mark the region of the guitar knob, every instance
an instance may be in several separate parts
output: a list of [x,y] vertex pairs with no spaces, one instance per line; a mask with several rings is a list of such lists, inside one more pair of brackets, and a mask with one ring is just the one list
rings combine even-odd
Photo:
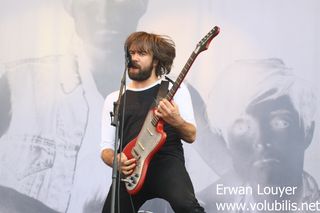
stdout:
[[136,182],[136,177],[132,176],[130,177],[131,183],[135,184]]

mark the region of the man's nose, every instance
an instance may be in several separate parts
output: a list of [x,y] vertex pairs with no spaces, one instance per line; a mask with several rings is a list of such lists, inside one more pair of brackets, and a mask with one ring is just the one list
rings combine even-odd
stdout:
[[131,56],[131,60],[133,61],[137,61],[138,59],[138,54],[136,53],[132,53]]
[[96,0],[93,2],[97,3],[95,5],[95,11],[96,13],[94,15],[96,22],[102,25],[103,24],[109,24],[113,23],[115,18],[113,18],[118,16],[116,8],[116,2],[113,0]]

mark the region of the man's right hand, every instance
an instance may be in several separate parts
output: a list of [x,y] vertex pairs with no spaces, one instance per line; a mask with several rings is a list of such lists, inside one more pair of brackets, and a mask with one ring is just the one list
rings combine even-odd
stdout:
[[122,174],[126,176],[130,175],[133,171],[136,165],[136,159],[134,158],[128,160],[128,159],[124,153],[122,153],[117,155],[118,160],[119,170]]

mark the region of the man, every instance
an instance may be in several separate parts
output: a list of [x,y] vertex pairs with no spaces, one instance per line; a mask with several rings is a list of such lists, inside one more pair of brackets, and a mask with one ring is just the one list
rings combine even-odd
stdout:
[[[298,207],[302,212],[306,212],[301,206],[303,202],[311,203],[319,201],[320,193],[315,179],[303,170],[304,158],[304,153],[312,141],[315,124],[315,113],[316,105],[315,98],[309,86],[304,82],[292,75],[280,59],[266,59],[264,60],[244,60],[234,63],[227,71],[222,73],[222,77],[218,79],[217,85],[211,96],[211,102],[215,104],[210,116],[213,125],[224,138],[231,155],[234,169],[211,187],[205,190],[199,197],[211,197],[213,200],[205,200],[207,211],[213,212],[219,210],[223,212],[242,212],[241,209],[224,210],[218,209],[217,205],[225,203],[237,203],[247,204],[245,210],[249,212],[255,212],[259,210],[253,206],[264,202],[265,211],[274,212],[285,212],[296,211]],[[224,189],[231,188],[239,191],[234,193]],[[287,190],[283,193],[277,189]],[[271,189],[274,193],[266,193]]]
[[[155,111],[155,115],[164,120],[165,124],[164,130],[167,134],[167,138],[165,143],[161,149],[157,152],[151,161],[148,169],[146,179],[142,188],[137,194],[130,196],[127,192],[124,183],[120,181],[120,196],[119,205],[116,205],[116,212],[136,212],[142,205],[147,200],[158,197],[167,200],[175,212],[181,213],[196,212],[204,212],[204,210],[199,204],[195,197],[193,187],[189,176],[185,168],[182,144],[180,139],[188,143],[192,143],[195,139],[196,133],[196,129],[194,123],[193,111],[190,96],[185,86],[181,86],[172,102],[165,99],[160,101]],[[126,91],[126,96],[123,133],[123,147],[138,135],[150,107],[157,95],[159,89],[162,76],[169,73],[175,56],[175,49],[173,41],[168,37],[151,34],[144,32],[137,32],[130,35],[127,39],[124,46],[126,51],[128,51],[131,61],[128,71],[128,75],[131,80]],[[101,156],[103,160],[107,165],[112,166],[114,158],[114,127],[110,126],[109,112],[113,110],[113,104],[117,97],[118,91],[107,96],[103,110],[102,127],[102,140],[101,144],[102,148]],[[125,176],[131,174],[136,165],[136,158],[128,159],[124,153],[118,153],[117,158],[119,162],[121,174]],[[104,206],[103,212],[109,212],[111,207],[111,190],[110,190]],[[184,105],[183,109],[179,110],[178,105]]]

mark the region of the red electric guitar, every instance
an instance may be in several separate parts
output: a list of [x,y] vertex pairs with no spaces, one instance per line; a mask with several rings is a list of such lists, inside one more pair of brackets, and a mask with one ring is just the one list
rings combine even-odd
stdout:
[[[165,132],[163,131],[164,121],[158,117],[154,113],[154,109],[151,109],[148,113],[145,120],[142,128],[138,136],[127,144],[123,151],[128,159],[134,158],[137,160],[136,164],[137,164],[132,174],[123,179],[122,179],[125,183],[127,190],[129,194],[137,194],[142,187],[145,180],[146,174],[148,167],[150,161],[156,152],[161,148],[165,141],[167,136]],[[173,97],[184,79],[191,66],[201,51],[207,50],[212,39],[219,34],[220,28],[216,26],[197,44],[195,49],[192,53],[180,74],[175,82],[169,91],[165,98],[170,101]]]

